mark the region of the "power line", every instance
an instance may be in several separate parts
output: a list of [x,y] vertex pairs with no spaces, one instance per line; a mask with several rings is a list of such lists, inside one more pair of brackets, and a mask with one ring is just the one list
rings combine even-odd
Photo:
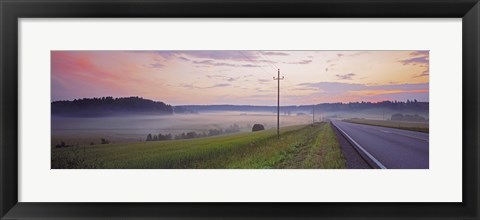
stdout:
[[259,52],[257,52],[260,56],[264,55],[262,56],[268,60],[268,61],[267,63],[273,68],[276,70],[276,69],[280,69],[264,54]]
[[[237,51],[243,56],[253,64],[255,65],[255,62],[253,61],[244,54],[243,55],[242,51]],[[262,66],[258,65],[255,67],[259,67],[264,71],[266,71],[264,72],[270,75],[270,76],[274,77],[274,75],[273,75],[263,68]]]
[[275,63],[270,60],[267,55],[262,53],[262,54],[266,59],[267,57],[267,61],[268,59],[272,65],[276,68],[279,69],[275,64]]

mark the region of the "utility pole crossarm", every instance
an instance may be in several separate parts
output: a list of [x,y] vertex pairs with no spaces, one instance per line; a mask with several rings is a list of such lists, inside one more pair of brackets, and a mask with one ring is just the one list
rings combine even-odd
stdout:
[[280,69],[278,69],[278,75],[277,77],[273,77],[274,80],[277,80],[278,84],[277,97],[277,139],[279,139],[279,121],[280,105],[280,80],[283,80],[284,78],[284,76],[280,77]]

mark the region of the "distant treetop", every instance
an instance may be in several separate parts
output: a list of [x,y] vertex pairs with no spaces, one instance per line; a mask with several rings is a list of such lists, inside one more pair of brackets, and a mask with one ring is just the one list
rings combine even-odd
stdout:
[[115,115],[130,114],[173,114],[173,109],[171,105],[168,105],[162,102],[146,99],[139,97],[124,97],[120,98],[106,97],[101,97],[99,98],[90,98],[76,99],[72,101],[55,101],[51,103],[52,110],[52,115],[70,116],[77,117],[98,117]]

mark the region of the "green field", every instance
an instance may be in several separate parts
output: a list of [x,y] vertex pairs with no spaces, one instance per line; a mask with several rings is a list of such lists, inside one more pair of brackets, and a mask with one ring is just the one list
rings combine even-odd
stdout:
[[360,119],[355,118],[353,119],[346,119],[343,121],[360,124],[379,126],[407,130],[422,132],[428,133],[429,131],[429,123],[427,122],[410,122],[400,121],[382,120]]
[[281,129],[280,139],[276,139],[276,129],[257,132],[252,132],[186,140],[159,141],[116,144],[93,145],[59,148],[52,148],[52,169],[74,168],[87,169],[91,168],[120,169],[193,169],[197,168],[204,169],[264,169],[275,168],[298,169],[325,168],[323,169],[346,168],[346,164],[335,135],[329,123],[318,123],[311,125],[304,125],[285,127]]

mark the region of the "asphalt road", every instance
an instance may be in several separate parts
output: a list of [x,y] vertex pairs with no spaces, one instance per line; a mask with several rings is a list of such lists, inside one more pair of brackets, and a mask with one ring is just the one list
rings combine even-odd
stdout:
[[373,163],[377,163],[388,169],[429,169],[429,134],[425,133],[398,129],[367,125],[357,124],[340,121],[331,121],[334,125],[353,139],[356,145],[360,145],[367,153],[363,153],[363,156],[372,159]]

